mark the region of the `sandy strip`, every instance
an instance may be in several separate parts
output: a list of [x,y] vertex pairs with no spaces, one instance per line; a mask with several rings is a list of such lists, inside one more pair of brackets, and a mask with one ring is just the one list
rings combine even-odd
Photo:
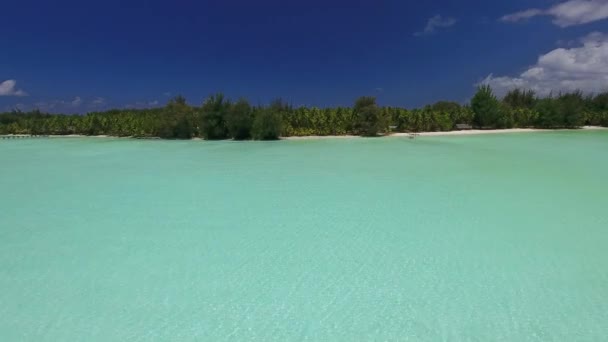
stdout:
[[310,136],[297,136],[281,137],[281,140],[305,140],[326,139],[344,139],[357,138],[361,138],[360,136],[352,135],[332,135],[324,136],[312,135]]
[[72,134],[68,135],[48,135],[49,138],[95,138],[118,138],[116,137],[115,137],[107,135],[90,135],[92,136],[86,135],[75,134]]
[[[608,130],[608,127],[592,126],[584,126],[579,129],[547,129],[525,128],[502,129],[480,130],[473,129],[473,130],[450,131],[434,132],[424,132],[416,133],[416,136],[453,136],[472,135],[493,134],[516,133],[542,132],[563,131],[592,130]],[[290,137],[284,137],[283,140],[303,140],[326,139],[349,138],[361,138],[360,136],[346,135],[340,136],[312,136]],[[411,133],[393,133],[388,136],[391,137],[410,137]]]
[[[592,126],[584,126],[578,129],[547,129],[525,128],[503,129],[479,130],[474,129],[472,130],[450,131],[436,132],[422,132],[416,133],[416,136],[452,136],[473,135],[494,134],[515,133],[538,132],[568,131],[587,130],[608,130],[608,127]],[[306,140],[329,139],[343,139],[362,138],[361,136],[351,135],[330,135],[326,136],[300,136],[282,137],[281,140]],[[58,138],[112,138],[133,139],[133,137],[118,137],[106,135],[98,135],[92,136],[73,134],[68,135],[45,135],[39,137]],[[411,133],[393,133],[387,136],[390,137],[410,137]],[[3,135],[6,137],[10,136],[21,137],[30,137],[30,135],[25,135],[18,134],[14,135]],[[144,140],[158,139],[160,138],[141,138]],[[203,139],[196,137],[191,140],[203,140]]]
[[[471,135],[492,134],[515,133],[543,132],[562,131],[575,131],[579,129],[576,129],[547,129],[525,128],[514,128],[512,129],[505,129],[483,130],[467,130],[459,131],[437,132],[427,132],[419,133],[419,136],[438,136],[461,135]],[[580,128],[580,129],[587,130],[597,130],[608,129],[608,128],[604,127],[590,126],[584,126]],[[395,136],[406,136],[410,134],[404,133],[396,133]]]

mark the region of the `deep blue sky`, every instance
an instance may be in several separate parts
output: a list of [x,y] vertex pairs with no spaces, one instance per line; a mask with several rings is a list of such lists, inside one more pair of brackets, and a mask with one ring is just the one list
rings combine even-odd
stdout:
[[[606,20],[566,28],[555,26],[547,16],[524,22],[507,23],[497,20],[503,15],[534,7],[547,8],[557,2],[545,0],[391,1],[374,0],[364,1],[278,1],[71,1],[52,1],[10,1],[3,3],[0,15],[1,49],[0,58],[0,81],[13,80],[28,96],[0,96],[0,110],[20,104],[24,107],[56,103],[52,110],[63,110],[76,99],[73,111],[88,111],[97,97],[99,107],[119,107],[167,102],[167,93],[184,95],[190,103],[199,104],[210,93],[221,91],[231,97],[245,96],[253,103],[267,103],[271,98],[281,97],[296,105],[303,104],[321,106],[350,105],[359,95],[376,95],[381,105],[414,107],[442,99],[464,102],[474,93],[474,84],[492,73],[499,75],[515,75],[534,64],[539,56],[558,47],[558,42],[572,41],[592,31],[606,31]],[[436,15],[457,20],[451,27],[439,27],[429,34],[413,35],[426,27],[428,19]]]

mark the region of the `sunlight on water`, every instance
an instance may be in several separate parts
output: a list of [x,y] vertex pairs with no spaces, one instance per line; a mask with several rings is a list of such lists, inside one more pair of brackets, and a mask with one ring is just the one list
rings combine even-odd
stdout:
[[484,136],[320,140],[265,142],[138,141],[123,139],[43,139],[0,142],[0,341],[239,340],[277,341],[464,340],[495,341],[600,341],[608,337],[608,132],[551,132]]

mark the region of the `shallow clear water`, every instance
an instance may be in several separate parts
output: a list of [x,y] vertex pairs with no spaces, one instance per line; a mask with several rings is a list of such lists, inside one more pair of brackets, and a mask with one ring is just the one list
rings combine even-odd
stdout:
[[599,341],[608,335],[608,132],[551,132],[476,136],[324,140],[264,142],[139,141],[122,139],[76,138],[0,141],[0,341],[182,340],[335,341],[405,340],[420,341],[463,340],[494,341]]

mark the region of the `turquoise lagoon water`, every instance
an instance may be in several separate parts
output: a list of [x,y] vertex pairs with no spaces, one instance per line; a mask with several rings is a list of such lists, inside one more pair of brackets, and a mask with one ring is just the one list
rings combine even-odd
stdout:
[[356,139],[262,142],[143,141],[123,139],[73,138],[0,141],[0,341],[64,341],[175,340],[228,341],[601,341],[608,335],[608,132],[580,131],[448,137]]

